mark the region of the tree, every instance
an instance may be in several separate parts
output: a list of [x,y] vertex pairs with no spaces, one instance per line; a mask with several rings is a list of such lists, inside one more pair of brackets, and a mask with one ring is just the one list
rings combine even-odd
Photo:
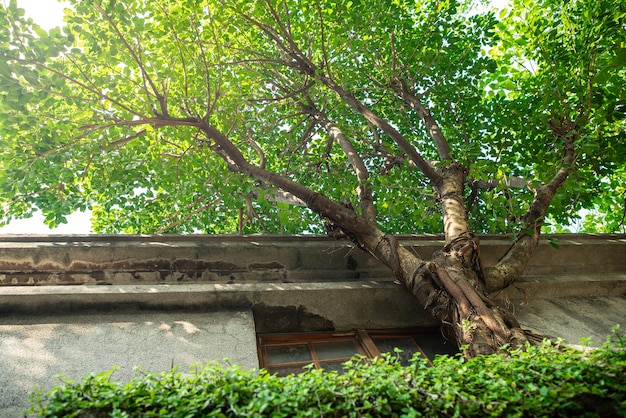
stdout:
[[[601,1],[517,0],[497,18],[491,13],[480,13],[457,1],[322,1],[173,0],[160,3],[137,0],[75,0],[66,12],[66,27],[45,32],[24,17],[13,1],[2,7],[0,66],[2,169],[1,179],[4,221],[42,209],[49,224],[60,223],[70,211],[92,208],[96,232],[322,232],[322,218],[329,233],[349,239],[388,266],[397,278],[444,327],[459,345],[467,344],[465,356],[495,352],[501,345],[521,346],[529,339],[512,315],[491,301],[488,294],[513,284],[531,257],[545,223],[568,224],[581,208],[593,209],[592,216],[609,213],[623,201],[626,172],[624,138],[625,98],[626,5]],[[392,232],[439,232],[443,229],[446,245],[428,261],[399,245]],[[495,266],[482,266],[477,232],[518,232],[510,249]],[[617,215],[603,223],[608,227],[623,228],[624,218]]]

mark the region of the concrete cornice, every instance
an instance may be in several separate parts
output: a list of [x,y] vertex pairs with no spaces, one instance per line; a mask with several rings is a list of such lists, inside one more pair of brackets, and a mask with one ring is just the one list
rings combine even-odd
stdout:
[[[291,235],[86,235],[64,236],[42,235],[0,236],[0,285],[87,284],[136,284],[140,282],[161,283],[189,283],[253,281],[285,282],[371,279],[392,278],[387,268],[346,240],[336,240],[323,236]],[[547,235],[542,241],[527,269],[526,276],[553,274],[600,274],[626,271],[626,235],[572,235]],[[399,235],[401,245],[413,248],[421,257],[428,258],[443,246],[443,237],[434,235]],[[511,237],[493,235],[480,236],[482,261],[486,266],[494,264],[510,245]],[[549,243],[550,237],[557,240],[559,248],[555,249]]]
[[[0,236],[0,305],[3,311],[34,310],[71,303],[77,306],[111,304],[135,304],[150,308],[167,306],[231,306],[262,303],[269,297],[274,298],[282,292],[288,301],[297,292],[318,295],[356,290],[383,293],[397,302],[406,305],[413,303],[409,296],[401,303],[403,289],[393,284],[394,278],[386,267],[347,241],[338,241],[324,236],[288,235],[209,236],[205,235],[12,235]],[[618,296],[626,294],[626,235],[571,234],[545,236],[521,279],[513,286],[495,296],[504,300],[517,300],[574,296]],[[398,240],[424,258],[442,248],[444,241],[441,235],[400,235]],[[481,236],[481,254],[485,265],[493,264],[503,255],[510,243],[510,237],[495,235]],[[557,238],[559,248],[555,249],[549,243],[548,238]]]
[[[303,234],[277,234],[217,235],[189,234],[179,235],[171,234],[64,234],[2,234],[0,238],[0,242],[84,242],[88,241],[95,242],[153,241],[168,242],[174,242],[185,241],[192,242],[237,241],[241,242],[254,241],[278,242],[285,241],[291,242],[295,240],[342,242],[325,235]],[[561,240],[598,240],[621,241],[626,243],[626,234],[596,234],[585,233],[581,234],[543,234],[541,239],[555,238]],[[441,234],[396,234],[397,239],[404,241],[443,241],[445,237]],[[514,235],[494,234],[483,234],[477,236],[482,240],[511,241]]]

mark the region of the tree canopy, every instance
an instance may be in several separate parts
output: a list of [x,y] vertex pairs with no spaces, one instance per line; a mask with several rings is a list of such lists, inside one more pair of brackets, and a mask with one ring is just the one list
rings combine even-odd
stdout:
[[462,194],[473,232],[519,232],[541,188],[566,171],[547,211],[538,216],[550,230],[559,231],[577,219],[582,208],[589,211],[582,225],[586,231],[624,232],[626,212],[626,3],[603,0],[515,0],[498,14],[455,0],[370,0],[366,1],[284,0],[171,0],[163,3],[140,0],[73,0],[65,18],[66,26],[46,32],[24,16],[14,0],[0,6],[3,23],[0,27],[0,206],[2,222],[42,210],[50,226],[63,222],[71,211],[92,209],[95,232],[313,233],[323,231],[322,219],[291,186],[295,184],[356,209],[388,232],[434,233],[443,231],[442,197],[433,187],[438,171],[459,162],[467,171]]

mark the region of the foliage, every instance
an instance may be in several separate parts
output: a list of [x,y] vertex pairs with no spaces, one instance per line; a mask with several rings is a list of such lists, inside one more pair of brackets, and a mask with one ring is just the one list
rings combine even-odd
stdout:
[[112,371],[87,376],[82,382],[65,381],[46,394],[40,392],[33,395],[30,413],[42,416],[90,417],[97,416],[161,416],[182,417],[205,416],[355,416],[622,416],[626,415],[626,339],[616,333],[600,349],[582,351],[549,343],[510,353],[476,357],[470,360],[445,356],[437,357],[431,367],[425,360],[415,357],[408,367],[404,367],[391,355],[373,360],[370,365],[364,358],[356,358],[346,363],[344,374],[311,370],[301,374],[284,377],[271,376],[265,372],[246,371],[234,366],[225,367],[211,363],[186,375],[175,371],[146,375],[126,384],[111,381]]
[[[623,87],[626,83],[626,42],[624,35],[626,11],[620,6],[616,9],[611,1],[583,2],[538,1],[514,0],[509,9],[502,10],[497,30],[503,33],[502,41],[490,51],[496,61],[507,63],[498,80],[494,80],[494,91],[507,96],[501,108],[505,113],[498,131],[502,140],[508,143],[503,152],[518,154],[505,165],[520,175],[531,176],[538,182],[558,163],[558,155],[551,152],[556,145],[554,141],[538,142],[534,139],[547,130],[554,130],[554,122],[560,119],[572,121],[580,130],[576,140],[576,168],[554,200],[550,220],[554,232],[579,216],[574,214],[584,208],[592,211],[593,222],[584,222],[583,230],[594,232],[624,231],[623,210],[626,196],[621,185],[625,182],[626,140],[626,98]],[[523,130],[516,124],[528,124]],[[508,112],[517,113],[514,117],[507,116]]]
[[[418,113],[392,87],[400,79],[436,120],[457,159],[469,168],[466,202],[475,232],[514,232],[533,197],[533,186],[549,179],[561,164],[562,144],[550,126],[573,122],[579,156],[576,169],[553,203],[547,219],[555,225],[568,225],[582,207],[591,210],[595,220],[584,223],[587,230],[614,231],[624,227],[625,119],[626,10],[623,2],[588,0],[517,0],[499,15],[473,11],[462,1],[231,1],[173,0],[169,2],[73,0],[65,18],[66,27],[44,31],[26,18],[13,0],[0,6],[0,70],[0,217],[3,223],[41,208],[50,226],[63,222],[67,213],[91,208],[96,232],[321,232],[321,221],[315,212],[276,201],[276,188],[230,171],[212,142],[180,119],[201,117],[226,134],[249,161],[339,201],[358,201],[357,186],[370,186],[383,230],[398,232],[441,232],[441,209],[430,183],[388,132],[395,129],[424,159],[445,165]],[[342,130],[368,170],[368,178],[357,178],[347,153],[321,120],[314,117],[317,111]],[[385,130],[348,103],[352,98],[387,123]],[[305,71],[287,55],[294,52],[315,65]],[[529,179],[528,187],[511,187],[511,178]],[[476,187],[480,181],[494,181],[492,189]],[[164,116],[178,121],[164,124]]]

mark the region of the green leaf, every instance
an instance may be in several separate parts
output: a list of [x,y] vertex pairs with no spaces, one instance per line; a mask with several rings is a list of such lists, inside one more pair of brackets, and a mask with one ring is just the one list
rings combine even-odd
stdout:
[[626,48],[618,47],[614,50],[617,60],[617,62],[623,65],[626,65]]

